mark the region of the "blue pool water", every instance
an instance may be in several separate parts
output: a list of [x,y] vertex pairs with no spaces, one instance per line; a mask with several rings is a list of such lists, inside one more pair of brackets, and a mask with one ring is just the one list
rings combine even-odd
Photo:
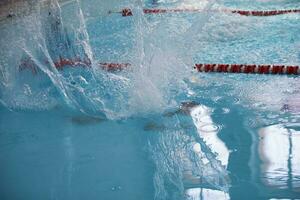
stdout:
[[[293,76],[226,74],[200,74],[193,70],[193,63],[231,63],[300,65],[300,14],[294,14],[266,17],[249,17],[210,11],[224,8],[258,10],[285,9],[300,9],[299,1],[228,0],[204,1],[188,0],[108,1],[95,0],[75,1],[52,1],[28,3],[15,9],[16,16],[0,21],[0,179],[0,200],[51,199],[152,200],[249,199],[300,199],[300,92],[299,77]],[[143,15],[142,7],[160,8],[196,7],[209,12],[153,15]],[[71,59],[76,58],[91,60],[91,66],[65,66],[63,70],[57,70],[54,63],[61,58]],[[98,67],[99,62],[132,63],[128,69],[118,72],[108,72]],[[108,11],[118,11],[127,6],[135,13],[132,17],[122,17],[118,13],[108,15]],[[27,59],[31,65],[21,71],[19,67]]]

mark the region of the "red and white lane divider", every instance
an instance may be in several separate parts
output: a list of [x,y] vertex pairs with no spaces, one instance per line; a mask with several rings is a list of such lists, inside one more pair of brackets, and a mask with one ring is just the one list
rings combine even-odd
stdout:
[[194,69],[195,69],[199,72],[203,72],[207,73],[211,72],[228,73],[235,73],[256,74],[279,74],[296,75],[300,75],[300,67],[298,66],[293,66],[287,65],[289,66],[283,65],[258,65],[252,64],[254,65],[244,64],[195,64]]
[[[54,62],[54,65],[57,70],[63,70],[63,68],[68,67],[91,67],[91,62],[88,58],[83,60],[79,58],[73,59],[60,58],[58,61]],[[96,64],[104,70],[111,72],[120,71],[132,65],[128,63],[113,63],[101,62]],[[29,71],[30,69],[33,74],[37,74],[38,70],[38,68],[36,64],[29,58],[22,60],[19,66],[19,71],[22,71],[28,69]],[[44,64],[49,64],[49,62],[45,60]]]
[[[213,10],[193,9],[143,9],[144,14],[154,14],[173,13],[177,13],[196,12],[220,12],[237,14],[245,16],[270,16],[287,14],[296,13],[300,13],[300,9],[282,10],[278,10],[260,11],[240,10],[223,9],[219,10]],[[120,11],[115,12],[113,11],[109,11],[109,14],[114,13],[118,13],[122,14],[123,17],[132,16],[133,14],[132,10],[128,8],[125,8]]]
[[[264,64],[266,65],[244,64],[195,64],[194,67],[198,72],[211,73],[209,72],[230,73],[234,73],[257,74],[277,74],[296,75],[300,75],[300,66],[294,65],[272,65]],[[57,70],[62,70],[66,67],[91,67],[91,63],[89,59],[82,60],[78,59],[68,59],[60,58],[60,60],[53,63]],[[120,71],[130,67],[132,65],[128,63],[115,63],[101,62],[97,64],[101,69],[112,72]],[[23,60],[19,66],[19,70],[22,71],[26,69],[31,70],[33,74],[37,73],[38,69],[35,63],[31,59]]]
[[130,66],[132,65],[128,63],[98,63],[98,64],[102,69],[113,72],[116,71],[120,71],[129,67]]

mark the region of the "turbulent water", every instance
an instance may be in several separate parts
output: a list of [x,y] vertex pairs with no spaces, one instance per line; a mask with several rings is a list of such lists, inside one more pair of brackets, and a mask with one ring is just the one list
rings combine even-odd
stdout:
[[[88,7],[86,12],[80,2],[75,2],[63,9],[57,1],[49,1],[49,3],[32,3],[31,10],[26,16],[18,18],[11,23],[4,24],[1,40],[2,48],[1,54],[4,59],[1,60],[1,101],[5,106],[15,109],[33,109],[42,110],[64,105],[88,114],[101,114],[108,118],[117,118],[130,115],[137,112],[143,112],[160,110],[170,103],[172,96],[171,85],[177,88],[182,84],[178,76],[182,77],[185,71],[172,69],[181,62],[172,52],[166,52],[167,49],[159,48],[154,44],[156,31],[152,31],[150,26],[143,17],[141,11],[141,3],[124,4],[131,7],[134,5],[136,15],[125,23],[126,27],[118,24],[121,22],[111,22],[113,27],[107,27],[106,16],[109,10],[115,10],[120,8],[112,4],[107,8],[103,2],[89,2],[97,5],[100,9],[93,10]],[[99,70],[98,62],[121,62],[125,60],[135,66],[128,72],[114,74]],[[83,64],[75,69],[66,69],[62,72],[57,70],[54,64],[62,59],[66,59],[86,61],[91,67],[87,67]],[[96,15],[95,27],[90,29],[93,33],[91,39],[88,33],[86,21],[90,15]],[[109,53],[102,54],[102,50]],[[106,24],[101,24],[102,19]],[[92,48],[91,43],[96,43]]]
[[[72,118],[73,122],[84,124],[95,121],[137,118],[148,119],[143,131],[149,135],[147,149],[156,170],[153,179],[155,191],[155,199],[181,199],[187,195],[185,189],[197,186],[217,190],[226,200],[231,183],[227,169],[229,152],[225,145],[213,146],[214,142],[221,143],[217,135],[218,126],[210,118],[213,109],[197,103],[190,107],[181,102],[194,100],[211,101],[217,104],[227,98],[235,105],[243,105],[247,109],[262,110],[269,113],[263,114],[264,122],[255,122],[249,120],[249,127],[257,127],[259,123],[271,124],[287,118],[295,121],[299,120],[299,79],[285,77],[272,79],[268,77],[250,77],[247,81],[242,78],[217,76],[195,75],[192,67],[195,60],[229,62],[238,59],[242,61],[269,61],[261,56],[274,46],[266,46],[263,52],[251,52],[250,41],[245,39],[244,35],[249,34],[256,36],[256,28],[251,28],[252,24],[264,25],[256,20],[246,19],[238,20],[232,16],[227,24],[221,20],[226,14],[213,14],[209,12],[203,12],[190,16],[183,14],[172,17],[150,16],[146,17],[141,9],[146,6],[154,7],[161,4],[171,7],[195,7],[205,10],[222,8],[227,2],[222,5],[219,1],[128,1],[116,1],[89,0],[62,1],[51,0],[47,1],[28,1],[25,6],[15,9],[12,17],[1,21],[0,40],[0,102],[5,109],[16,111],[46,111],[53,110],[70,111],[86,117]],[[299,63],[299,52],[290,49],[288,54],[283,54],[279,48],[276,55],[271,55],[269,59],[276,57],[277,61]],[[103,70],[99,64],[104,62],[131,63],[127,70],[114,72]],[[226,49],[236,44],[228,40],[244,42],[249,50],[249,55],[239,56],[239,47],[229,53]],[[115,12],[124,8],[131,8],[134,16],[126,18]],[[211,45],[212,41],[218,41],[223,47],[210,54],[207,48],[218,48],[218,45]],[[62,65],[63,60],[76,60],[76,65]],[[285,116],[286,111],[291,111],[294,115]],[[296,35],[289,39],[298,41]],[[285,99],[287,93],[293,95]],[[300,43],[292,42],[296,47]],[[280,113],[274,117],[273,112]],[[260,1],[261,5],[265,5],[264,1]]]

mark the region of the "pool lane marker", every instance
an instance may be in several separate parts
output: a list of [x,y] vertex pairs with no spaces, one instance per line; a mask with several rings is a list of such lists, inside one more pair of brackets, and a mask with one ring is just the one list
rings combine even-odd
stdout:
[[116,71],[120,71],[129,67],[130,66],[132,65],[128,63],[98,63],[98,67],[99,66],[104,70],[112,72]]
[[[90,68],[92,64],[90,60],[91,59],[82,59],[78,58],[72,59],[61,58],[53,63],[56,69],[58,70],[62,70],[66,67],[70,67],[72,68],[77,67]],[[100,62],[96,64],[100,68],[109,72],[114,72],[123,70],[132,65],[128,63],[116,63],[104,62]],[[27,70],[31,70],[32,74],[37,74],[38,72],[38,66],[29,58],[25,58],[27,59],[22,59],[20,64],[19,67],[19,71]],[[45,60],[44,64],[49,64],[49,62]]]
[[226,73],[235,73],[256,74],[277,74],[296,75],[300,75],[300,67],[295,65],[270,65],[264,64],[266,65],[246,64],[195,64],[194,69],[195,69],[199,72],[209,73],[211,72]]
[[[91,63],[90,59],[85,58],[87,59],[81,60],[80,58],[74,59],[68,59],[60,58],[60,60],[54,63],[55,67],[60,70],[64,67],[66,66],[77,67],[75,66],[91,67]],[[98,65],[98,66],[107,71],[118,71],[122,70],[126,68],[131,65],[128,63],[113,63],[101,62],[96,64]]]
[[[185,13],[190,12],[190,13],[194,12],[198,13],[203,12],[220,12],[237,14],[245,16],[271,16],[287,14],[296,13],[300,13],[300,9],[280,10],[259,11],[253,10],[255,11],[247,10],[233,10],[229,9],[213,10],[193,9],[143,9],[143,13],[146,14],[155,14],[174,13]],[[107,12],[110,14],[115,13],[120,13],[123,17],[132,16],[133,14],[132,10],[129,8],[125,8],[120,11],[111,11]]]
[[[262,65],[250,64],[203,64],[199,63],[194,65],[194,69],[199,72],[206,73],[210,73],[214,72],[219,73],[234,73],[257,74],[273,74],[300,75],[300,67],[296,65],[279,65],[273,64],[275,65],[267,64]],[[66,67],[86,67],[91,68],[91,63],[89,59],[82,60],[78,58],[74,59],[70,59],[60,58],[59,61],[54,62],[54,65],[57,70],[62,70]],[[129,63],[120,63],[102,62],[96,63],[100,68],[109,72],[115,72],[123,70],[128,68],[133,65]],[[19,71],[22,71],[26,69],[31,70],[33,74],[37,74],[39,68],[35,64],[31,59],[27,58],[27,59],[22,60],[19,66]],[[46,64],[50,62],[45,62]]]

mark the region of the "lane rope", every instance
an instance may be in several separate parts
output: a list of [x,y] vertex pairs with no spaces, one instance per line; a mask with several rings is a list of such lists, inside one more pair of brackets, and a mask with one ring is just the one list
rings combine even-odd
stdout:
[[[296,75],[300,75],[300,66],[296,65],[288,65],[266,64],[262,65],[250,64],[203,64],[199,63],[194,65],[194,69],[199,72],[208,73],[212,72],[221,73],[234,73],[257,74],[269,74]],[[57,70],[62,70],[66,67],[91,67],[91,63],[89,59],[83,59],[85,60],[77,59],[71,59],[59,58],[61,59],[53,64]],[[104,70],[111,72],[121,71],[130,67],[132,65],[129,63],[120,63],[104,62],[100,62],[96,65]],[[38,68],[33,61],[29,58],[21,61],[21,63],[19,66],[19,71],[27,70],[31,70],[33,74],[37,74]],[[48,61],[44,63],[49,63]]]
[[209,73],[209,72],[230,73],[235,73],[256,74],[277,74],[296,75],[300,75],[300,67],[296,65],[273,65],[265,64],[267,65],[246,64],[195,64],[194,69],[195,69],[199,72]]
[[[172,13],[176,13],[195,12],[220,12],[237,14],[245,16],[271,16],[287,14],[296,13],[300,13],[300,9],[280,10],[266,10],[262,11],[250,10],[233,10],[229,9],[213,10],[193,9],[143,9],[143,13],[146,14],[155,14]],[[120,11],[114,12],[115,11],[111,11],[107,12],[110,14],[115,13],[120,13],[123,17],[132,16],[133,16],[133,11],[129,8],[125,8]]]
[[[62,70],[66,67],[82,67],[86,68],[86,67],[90,68],[92,64],[90,60],[88,59],[79,59],[81,58],[72,59],[60,58],[59,60],[53,63],[56,69],[58,70]],[[104,70],[111,72],[120,71],[132,65],[128,63],[116,63],[104,62],[100,62],[96,64],[98,65],[97,66]],[[31,58],[27,58],[22,60],[19,66],[19,71],[28,70],[30,70],[33,74],[37,74],[38,72],[38,67]],[[49,64],[49,62],[45,60],[44,64]]]

